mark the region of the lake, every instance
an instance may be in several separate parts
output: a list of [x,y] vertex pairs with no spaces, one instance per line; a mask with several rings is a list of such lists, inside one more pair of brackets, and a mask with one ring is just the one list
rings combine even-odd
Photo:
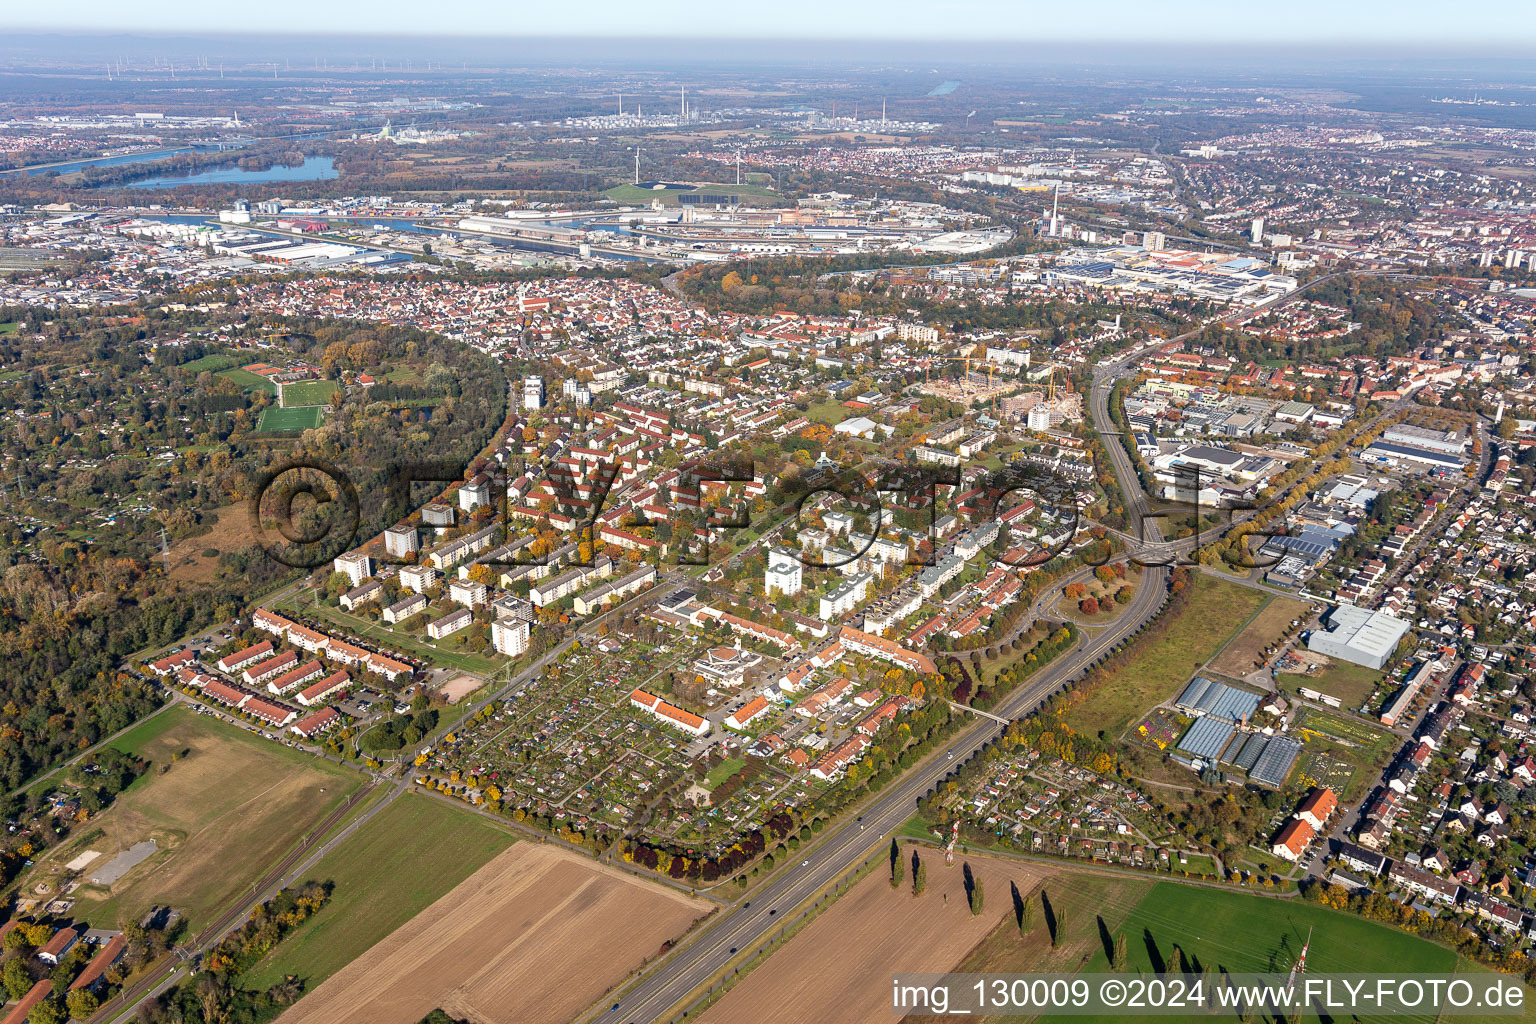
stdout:
[[236,166],[206,170],[195,174],[167,175],[128,183],[125,187],[136,189],[159,189],[202,184],[257,184],[271,182],[313,181],[333,179],[339,176],[333,157],[311,156],[298,165],[288,166],[277,164],[264,170],[249,170]]

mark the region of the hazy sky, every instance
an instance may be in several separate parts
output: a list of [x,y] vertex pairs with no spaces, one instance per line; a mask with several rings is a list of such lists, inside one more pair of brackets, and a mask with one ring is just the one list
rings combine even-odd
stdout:
[[260,3],[210,3],[205,0],[74,0],[60,5],[16,2],[0,8],[0,28],[86,32],[229,32],[436,35],[742,37],[1018,41],[1074,39],[1185,44],[1237,41],[1258,44],[1365,44],[1472,47],[1485,42],[1502,49],[1536,39],[1531,0],[1483,0],[1472,5],[1433,0],[1288,0],[1266,3],[1236,0],[1089,0],[1085,3],[1033,0],[757,0],[717,3],[694,0],[581,0],[572,4],[535,0],[264,0]]

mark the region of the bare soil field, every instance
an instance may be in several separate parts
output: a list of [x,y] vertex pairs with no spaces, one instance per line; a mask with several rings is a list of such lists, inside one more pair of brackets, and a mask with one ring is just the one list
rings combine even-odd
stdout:
[[[891,975],[895,972],[941,972],[952,968],[1013,912],[1010,884],[1016,882],[1022,894],[1034,890],[1047,871],[1038,865],[957,854],[955,865],[945,867],[942,852],[926,847],[918,848],[927,868],[927,888],[920,897],[911,894],[910,848],[904,846],[905,882],[894,891],[883,866],[855,886],[701,1016],[702,1024],[856,1024],[891,1019]],[[963,866],[967,861],[984,886],[984,912],[972,916],[964,889]]]
[[485,684],[485,680],[475,676],[464,674],[455,677],[441,686],[440,691],[450,704],[454,704],[465,697],[471,694]]
[[1235,679],[1243,679],[1258,668],[1262,650],[1278,639],[1293,619],[1305,617],[1311,610],[1307,603],[1294,599],[1275,596],[1210,663],[1211,670]]
[[[119,927],[157,904],[171,904],[187,912],[194,930],[286,853],[301,836],[361,784],[361,776],[180,708],[171,708],[152,722],[156,736],[132,748],[151,761],[150,771],[121,794],[115,803],[92,822],[88,847],[101,855],[85,870],[75,913],[102,927]],[[108,886],[90,884],[89,877],[119,853],[152,838],[158,851]],[[35,876],[63,880],[66,864],[83,854],[68,842],[40,859]]]
[[708,913],[709,904],[548,845],[518,842],[313,991],[280,1018],[281,1024],[415,1024],[435,1007],[480,1024],[565,1024]]
[[[252,526],[248,510],[244,505],[229,505],[211,511],[206,514],[214,520],[209,532],[186,538],[170,546],[169,553],[170,577],[187,582],[209,582],[217,576],[219,556],[224,552],[237,551],[252,543]],[[204,551],[215,551],[213,556],[204,555]]]

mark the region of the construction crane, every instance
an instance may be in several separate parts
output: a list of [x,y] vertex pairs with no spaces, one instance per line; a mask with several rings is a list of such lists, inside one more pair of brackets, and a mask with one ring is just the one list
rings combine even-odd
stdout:
[[[929,362],[926,367],[926,382],[931,384],[931,361],[935,359],[946,361],[960,361],[965,364],[964,373],[961,383],[963,394],[968,394],[969,377],[971,370],[972,359],[983,359],[985,357],[967,356],[943,356],[929,357]],[[994,386],[996,367],[987,361],[988,381],[989,390]],[[995,417],[996,411],[996,394],[991,395],[992,411]]]

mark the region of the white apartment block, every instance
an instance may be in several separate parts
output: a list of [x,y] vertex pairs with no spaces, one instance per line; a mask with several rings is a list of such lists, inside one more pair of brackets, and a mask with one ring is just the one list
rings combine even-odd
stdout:
[[415,565],[402,568],[399,573],[399,579],[402,586],[418,594],[423,593],[437,582],[441,575],[434,567],[422,565]]
[[373,573],[373,561],[371,557],[360,551],[344,553],[333,560],[333,570],[346,575],[354,587],[358,586]]
[[519,656],[528,650],[531,631],[530,623],[523,620],[497,620],[492,623],[490,632],[493,646],[497,653],[511,657]]

